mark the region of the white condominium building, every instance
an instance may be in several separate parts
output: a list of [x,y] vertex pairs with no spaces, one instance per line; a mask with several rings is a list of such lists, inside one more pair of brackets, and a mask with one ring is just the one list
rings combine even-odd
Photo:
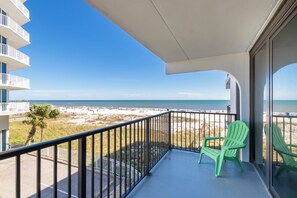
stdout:
[[18,49],[30,44],[30,36],[28,32],[21,27],[23,25],[30,21],[29,14],[29,10],[24,5],[25,0],[0,0],[0,152],[8,149],[9,127],[9,115],[27,112],[29,109],[29,102],[18,102],[9,100],[9,91],[29,89],[29,80],[21,77],[9,74],[11,71],[25,68],[30,66],[30,58]]

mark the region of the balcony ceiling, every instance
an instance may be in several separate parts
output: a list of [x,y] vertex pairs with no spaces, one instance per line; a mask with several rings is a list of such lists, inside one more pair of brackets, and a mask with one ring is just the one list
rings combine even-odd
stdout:
[[137,40],[167,63],[172,62],[223,55],[236,53],[247,52],[269,19],[282,0],[188,0],[131,0],[127,1],[119,0],[85,0],[90,4]]

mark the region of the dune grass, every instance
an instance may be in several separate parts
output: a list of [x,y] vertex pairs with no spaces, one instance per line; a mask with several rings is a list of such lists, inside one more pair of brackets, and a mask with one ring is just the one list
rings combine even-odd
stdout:
[[[45,131],[44,134],[44,141],[46,141],[66,136],[94,129],[103,127],[105,125],[95,125],[85,124],[79,125],[68,123],[67,121],[63,120],[49,120],[48,122],[48,126]],[[29,132],[31,128],[31,126],[23,124],[22,121],[14,121],[10,122],[10,135],[9,140],[10,144],[21,144],[25,142]],[[41,142],[40,141],[40,129],[38,129],[34,139],[35,139],[35,143]]]

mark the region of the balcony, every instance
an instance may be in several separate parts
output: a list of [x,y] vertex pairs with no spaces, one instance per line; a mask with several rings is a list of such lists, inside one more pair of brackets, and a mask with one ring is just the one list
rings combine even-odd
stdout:
[[30,21],[30,13],[28,9],[23,5],[24,1],[16,0],[10,0],[6,1],[0,1],[0,7],[8,13],[9,13],[10,17],[14,19],[19,25],[23,25],[28,22]]
[[29,106],[30,106],[29,102],[11,102],[7,103],[0,103],[0,116],[6,115],[10,115],[24,113],[29,111]]
[[[236,114],[172,111],[149,117],[107,127],[21,148],[0,153],[0,175],[1,179],[0,184],[5,190],[0,192],[0,196],[7,197],[52,197],[67,197],[190,197],[269,197],[253,165],[248,163],[243,163],[244,171],[240,172],[232,162],[227,162],[223,168],[221,177],[217,178],[214,174],[214,162],[205,157],[202,164],[198,165],[200,142],[204,137],[209,135],[224,136],[228,127],[228,123],[236,119]],[[221,146],[221,141],[212,141],[209,146],[216,148]]]
[[18,48],[22,47],[29,44],[30,42],[30,36],[28,32],[26,31],[11,18],[5,15],[1,14],[0,15],[0,28],[1,34],[7,38],[8,38],[10,44],[15,47]]
[[230,83],[231,79],[230,74],[227,74],[226,83],[225,82],[226,86],[226,89],[230,89]]
[[0,73],[0,87],[1,89],[18,90],[29,89],[30,87],[30,83],[29,79],[24,78],[17,76],[12,75],[10,74]]
[[8,45],[4,44],[0,44],[0,61],[7,63],[8,70],[15,70],[23,68],[30,66],[30,60],[29,56],[28,56],[12,47]]

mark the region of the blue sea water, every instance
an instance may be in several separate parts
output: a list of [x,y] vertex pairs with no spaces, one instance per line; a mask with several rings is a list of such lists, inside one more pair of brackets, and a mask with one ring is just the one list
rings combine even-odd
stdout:
[[[84,106],[95,107],[118,108],[148,108],[169,109],[181,109],[200,110],[204,111],[205,110],[227,110],[227,106],[230,104],[230,100],[31,100],[30,103],[33,104],[51,104],[57,106]],[[277,100],[273,102],[274,112],[297,112],[297,100]]]
[[169,109],[180,109],[203,110],[227,110],[227,106],[231,102],[228,100],[31,100],[30,103],[33,104],[51,104],[57,106],[84,106],[95,107],[118,108],[148,108]]

